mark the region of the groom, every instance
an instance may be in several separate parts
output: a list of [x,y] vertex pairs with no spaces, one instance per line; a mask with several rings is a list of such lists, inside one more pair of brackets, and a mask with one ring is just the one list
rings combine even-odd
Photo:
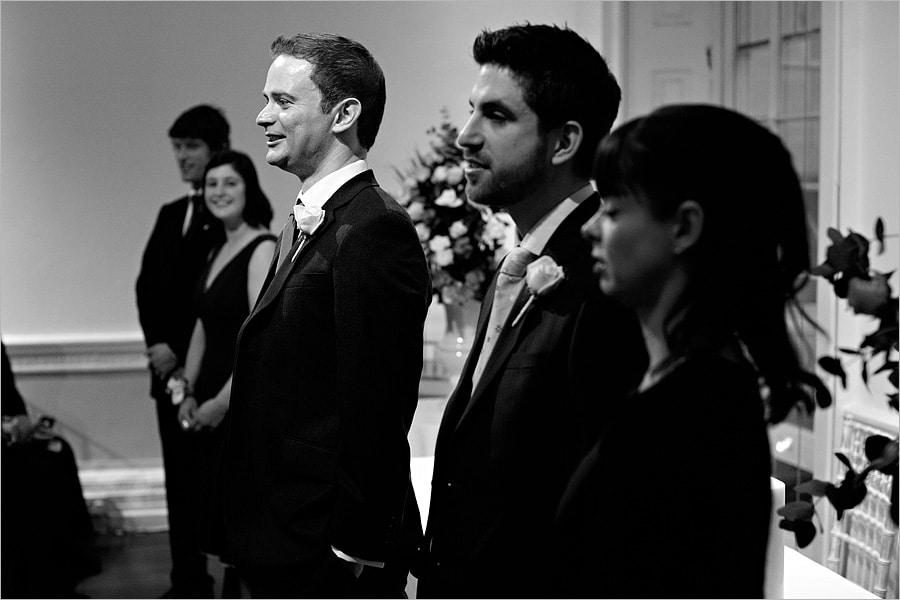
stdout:
[[301,185],[297,205],[287,224],[260,298],[240,331],[236,353],[225,468],[224,527],[228,552],[254,597],[402,597],[409,566],[422,536],[416,500],[411,486],[407,437],[418,399],[424,320],[431,295],[430,278],[416,232],[405,210],[379,187],[365,160],[381,123],[385,99],[384,77],[376,61],[361,44],[336,35],[300,34],[275,40],[263,94],[266,102],[256,121],[266,131],[267,162],[297,176]]
[[[601,202],[588,180],[594,151],[616,116],[621,92],[601,55],[574,31],[545,25],[524,25],[481,34],[474,43],[474,56],[481,68],[470,97],[471,115],[456,141],[465,154],[468,199],[510,213],[523,240],[506,258],[482,306],[474,344],[457,386],[448,401],[437,438],[431,500],[418,597],[493,598],[557,597],[558,587],[551,537],[556,507],[568,477],[592,439],[600,413],[638,382],[644,363],[642,340],[634,318],[600,294],[593,279],[590,249],[580,235],[580,226],[596,212]],[[530,288],[541,291],[531,300]]]

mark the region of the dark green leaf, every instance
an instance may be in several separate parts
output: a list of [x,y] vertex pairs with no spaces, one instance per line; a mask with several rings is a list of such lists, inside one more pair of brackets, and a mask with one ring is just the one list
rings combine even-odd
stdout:
[[883,254],[884,250],[884,223],[881,217],[878,217],[875,224],[875,238],[878,243],[878,253],[879,255]]
[[898,441],[879,435],[872,435],[867,438],[865,442],[865,455],[870,462],[870,466],[885,474],[891,475],[896,469],[898,464]]
[[868,381],[869,377],[868,366],[868,361],[864,359],[861,362],[861,378],[865,386],[868,388]]
[[839,244],[843,242],[844,238],[840,232],[836,229],[832,227],[828,227],[826,232],[829,239],[835,244]]
[[794,521],[782,520],[779,524],[780,528],[794,533],[796,541],[798,547],[804,548],[810,544],[815,537],[816,533],[816,529],[811,520],[807,521]]
[[846,388],[846,383],[847,379],[846,374],[839,358],[829,356],[819,357],[818,363],[821,368],[830,374],[839,377],[843,388]]
[[844,511],[853,508],[861,503],[867,494],[865,480],[868,470],[858,473],[854,470],[848,458],[842,453],[835,453],[836,457],[847,467],[847,471],[842,482],[838,485],[826,490],[826,496],[836,511],[838,521],[842,518]]
[[900,411],[900,395],[897,391],[893,393],[887,394],[889,406],[895,410]]
[[813,479],[814,480],[809,480],[800,484],[795,487],[795,492],[799,494],[810,494],[817,497],[825,496],[828,489],[835,487],[831,483]]
[[859,355],[862,353],[858,350],[853,348],[842,347],[839,347],[840,352],[847,354],[855,355]]
[[804,501],[794,501],[787,504],[776,511],[778,515],[790,521],[794,521],[811,520],[815,511],[812,503]]
[[810,270],[810,274],[816,276],[822,277],[831,280],[838,271],[831,265],[827,263],[823,263],[815,267]]
[[846,455],[839,452],[834,454],[842,464],[843,463],[849,470],[853,471],[852,465]]

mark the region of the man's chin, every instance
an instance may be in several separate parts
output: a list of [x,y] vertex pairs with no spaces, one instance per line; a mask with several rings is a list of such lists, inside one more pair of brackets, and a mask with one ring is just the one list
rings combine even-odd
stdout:
[[285,168],[283,166],[285,161],[284,157],[274,153],[267,153],[266,157],[266,161],[269,165],[281,168]]

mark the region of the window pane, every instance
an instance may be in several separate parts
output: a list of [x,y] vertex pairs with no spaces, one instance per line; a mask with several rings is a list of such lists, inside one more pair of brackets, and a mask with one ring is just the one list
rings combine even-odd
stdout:
[[794,165],[802,182],[818,182],[818,165],[819,123],[817,117],[807,117],[805,118],[793,118],[779,121],[777,132],[792,155]]
[[738,111],[761,120],[765,120],[769,118],[770,62],[770,48],[767,44],[740,51],[737,55],[737,59],[735,79],[735,104]]
[[818,34],[812,34],[805,36],[792,37],[782,41],[781,50],[781,75],[778,111],[780,115],[791,116],[800,116],[817,112],[818,108],[819,73],[820,69],[817,61],[813,61],[812,57],[818,55]]
[[739,2],[736,7],[736,36],[738,46],[766,41],[770,38],[771,15],[771,3],[765,2]]
[[766,2],[751,2],[750,5],[750,31],[751,41],[760,41],[769,39],[771,29],[771,8],[774,4]]

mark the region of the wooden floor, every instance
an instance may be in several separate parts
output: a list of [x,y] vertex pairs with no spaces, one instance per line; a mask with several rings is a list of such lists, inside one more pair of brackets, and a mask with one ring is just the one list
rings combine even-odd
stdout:
[[[96,546],[102,562],[102,570],[99,574],[83,580],[75,589],[80,593],[91,598],[157,598],[168,590],[170,585],[169,578],[170,560],[167,531],[158,533],[132,533],[121,535],[106,535],[98,536]],[[222,569],[217,559],[210,559],[208,567],[210,573],[216,580],[216,595],[221,597]]]

